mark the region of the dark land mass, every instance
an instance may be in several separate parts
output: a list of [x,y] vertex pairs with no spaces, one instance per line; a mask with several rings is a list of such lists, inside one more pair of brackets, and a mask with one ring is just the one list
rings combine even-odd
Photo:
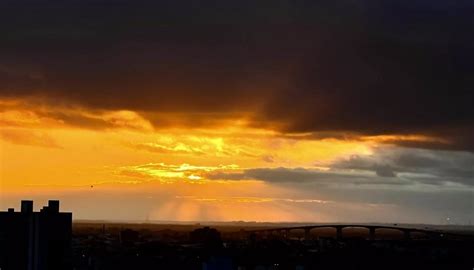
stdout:
[[73,223],[73,263],[76,270],[95,269],[224,269],[248,270],[260,269],[474,269],[474,231],[472,226],[445,226],[394,224],[384,224],[386,226],[433,231],[437,237],[420,232],[413,231],[409,240],[405,238],[403,232],[395,229],[377,229],[375,238],[370,238],[367,228],[343,228],[343,238],[337,238],[335,228],[314,228],[306,235],[304,229],[297,229],[285,232],[284,228],[300,227],[311,224],[292,223],[215,222],[197,223],[185,222],[177,224],[153,223],[95,222],[82,221]]

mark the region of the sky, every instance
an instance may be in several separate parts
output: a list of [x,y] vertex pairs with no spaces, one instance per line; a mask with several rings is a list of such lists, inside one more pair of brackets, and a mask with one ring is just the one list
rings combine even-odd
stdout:
[[428,0],[254,1],[48,0],[1,0],[0,8],[0,208],[18,207],[20,199],[34,199],[36,210],[49,199],[60,199],[64,211],[72,211],[76,220],[333,222],[380,222],[448,224],[470,224],[474,219],[474,38],[473,2]]

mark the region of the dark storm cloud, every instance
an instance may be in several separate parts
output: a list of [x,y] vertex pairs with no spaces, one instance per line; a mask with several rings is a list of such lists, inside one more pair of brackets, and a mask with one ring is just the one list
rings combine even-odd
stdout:
[[325,171],[302,168],[287,168],[281,167],[279,168],[259,168],[247,169],[240,173],[213,172],[205,176],[206,178],[216,180],[259,180],[271,183],[290,184],[316,184],[320,185],[343,184],[366,185],[405,185],[413,183],[405,179],[394,179],[386,178],[384,174],[382,177],[375,177],[370,175],[364,174],[351,173],[342,171]]
[[370,156],[363,156],[355,155],[335,162],[330,166],[335,169],[344,169],[375,172],[379,176],[396,176],[414,181],[429,184],[442,184],[447,182],[451,182],[470,186],[474,186],[474,154],[466,152],[442,151],[421,150],[404,148],[392,149],[387,149],[381,148]]
[[329,170],[324,170],[308,168],[288,168],[284,167],[274,168],[251,168],[238,172],[228,172],[222,171],[212,172],[206,175],[206,179],[217,180],[257,180],[279,184],[295,184],[329,186],[343,186],[349,184],[349,186],[379,186],[383,185],[398,186],[407,186],[428,185],[434,187],[446,187],[453,186],[471,189],[474,185],[474,154],[469,152],[453,151],[425,150],[395,147],[382,147],[376,149],[373,155],[356,155],[332,161],[330,165],[314,164],[318,166],[329,166]]
[[4,0],[0,4],[0,96],[5,97],[43,96],[54,100],[95,109],[128,109],[138,111],[148,116],[159,113],[201,113],[200,117],[254,111],[251,125],[275,127],[285,132],[343,133],[368,134],[419,133],[453,140],[453,144],[411,142],[411,146],[474,150],[474,111],[473,100],[474,70],[473,1],[352,1],[185,1],[63,1],[31,0],[20,1]]

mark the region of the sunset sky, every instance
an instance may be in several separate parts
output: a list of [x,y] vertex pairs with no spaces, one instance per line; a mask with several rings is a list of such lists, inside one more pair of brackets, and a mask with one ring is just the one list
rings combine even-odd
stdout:
[[218,221],[399,222],[448,224],[470,224],[474,219],[474,40],[473,1],[396,0],[237,1],[66,0],[1,0],[0,6],[0,208],[18,207],[20,199],[35,199],[37,208],[48,199],[61,199],[62,210],[73,211],[75,219],[117,220]]

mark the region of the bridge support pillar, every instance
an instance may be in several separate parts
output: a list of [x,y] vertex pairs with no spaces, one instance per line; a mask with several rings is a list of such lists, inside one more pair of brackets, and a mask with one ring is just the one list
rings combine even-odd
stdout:
[[404,235],[404,239],[407,240],[411,240],[411,234],[410,230],[405,230],[403,231]]
[[284,237],[286,238],[290,238],[290,230],[288,229],[287,228],[284,232]]
[[371,241],[375,240],[375,232],[376,228],[372,227],[370,227],[369,230],[369,240],[373,240]]
[[241,229],[238,234],[239,239],[243,240],[244,239],[248,238],[247,236],[248,234],[244,231],[246,230]]
[[310,240],[311,236],[310,238],[310,230],[309,228],[305,228],[304,231],[304,240]]
[[277,233],[279,238],[285,238],[285,231],[283,230],[278,230]]
[[337,240],[341,240],[343,238],[342,231],[343,227],[336,227],[336,238]]

